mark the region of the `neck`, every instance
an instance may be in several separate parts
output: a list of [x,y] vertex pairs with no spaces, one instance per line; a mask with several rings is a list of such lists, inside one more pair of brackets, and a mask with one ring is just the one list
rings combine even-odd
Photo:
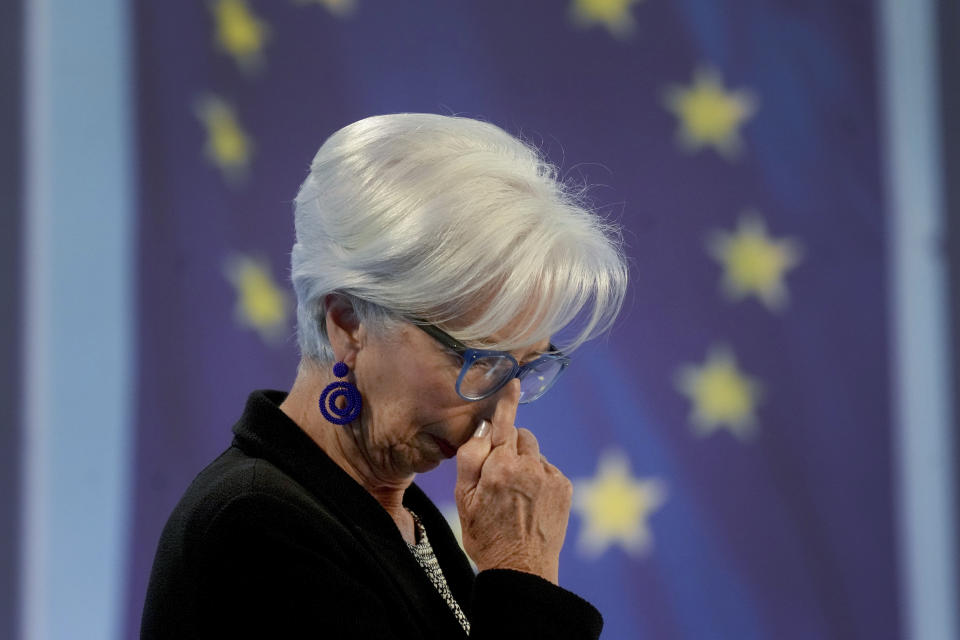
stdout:
[[392,517],[404,533],[411,521],[402,504],[403,494],[415,478],[413,474],[400,478],[388,477],[376,462],[377,458],[370,452],[364,437],[364,431],[360,419],[347,425],[338,425],[328,422],[318,410],[318,399],[325,386],[336,379],[331,372],[324,372],[308,365],[301,365],[293,387],[280,407],[331,459],[375,498]]

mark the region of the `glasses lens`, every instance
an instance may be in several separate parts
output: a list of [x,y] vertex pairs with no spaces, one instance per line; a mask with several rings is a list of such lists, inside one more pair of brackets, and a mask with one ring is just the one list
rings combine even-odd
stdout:
[[562,370],[562,361],[558,358],[544,359],[535,367],[525,371],[521,378],[521,392],[520,403],[529,403],[543,395],[551,387]]
[[460,392],[463,396],[473,399],[478,399],[486,396],[503,383],[514,372],[514,363],[510,358],[502,356],[484,356],[476,359],[467,371],[460,384]]

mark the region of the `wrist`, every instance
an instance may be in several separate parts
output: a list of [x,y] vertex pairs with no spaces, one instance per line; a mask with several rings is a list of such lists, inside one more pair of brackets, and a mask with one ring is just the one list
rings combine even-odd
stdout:
[[558,563],[543,564],[543,563],[538,564],[511,562],[498,562],[485,565],[477,563],[478,571],[491,570],[510,570],[530,574],[541,578],[559,587],[559,568]]

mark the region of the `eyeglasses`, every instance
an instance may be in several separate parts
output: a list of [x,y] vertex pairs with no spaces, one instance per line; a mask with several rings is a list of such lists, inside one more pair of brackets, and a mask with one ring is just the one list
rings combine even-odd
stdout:
[[510,353],[503,351],[471,349],[437,327],[414,320],[415,325],[460,356],[463,364],[455,386],[459,396],[469,401],[481,400],[494,394],[512,379],[519,378],[521,382],[521,394],[519,402],[523,404],[533,402],[549,390],[570,363],[570,358],[557,350],[550,344],[551,353],[545,354],[521,366]]

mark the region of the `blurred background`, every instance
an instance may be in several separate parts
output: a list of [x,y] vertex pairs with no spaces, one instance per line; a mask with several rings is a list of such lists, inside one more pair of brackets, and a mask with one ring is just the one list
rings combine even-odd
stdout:
[[[292,200],[318,146],[334,130],[368,115],[412,110],[487,119],[543,149],[565,180],[588,185],[596,211],[622,223],[633,283],[623,312],[610,336],[574,353],[574,365],[549,396],[521,409],[517,422],[534,430],[546,455],[575,482],[575,501],[561,563],[561,584],[592,601],[605,616],[605,639],[958,639],[958,461],[955,327],[960,326],[960,8],[954,0],[669,0],[207,0],[200,2],[5,0],[0,5],[0,294],[0,378],[7,391],[0,402],[0,639],[135,639],[152,558],[165,519],[194,475],[228,445],[248,392],[263,388],[290,389],[297,363],[288,255],[293,242]],[[455,522],[453,461],[417,480]]]

